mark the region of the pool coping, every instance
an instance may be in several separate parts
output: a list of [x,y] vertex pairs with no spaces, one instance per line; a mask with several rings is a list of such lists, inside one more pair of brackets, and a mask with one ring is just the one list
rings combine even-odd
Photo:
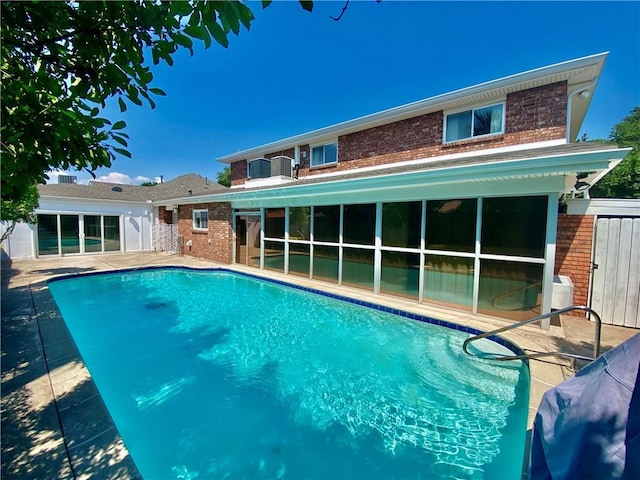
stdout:
[[[100,471],[100,478],[119,479],[143,479],[126,447],[94,383],[49,289],[47,284],[70,278],[146,270],[163,269],[230,272],[263,280],[401,316],[407,318],[464,332],[473,335],[496,328],[495,319],[483,318],[466,313],[433,308],[439,317],[450,317],[442,320],[425,313],[425,305],[377,295],[376,302],[370,301],[371,293],[347,287],[278,274],[271,271],[258,271],[226,266],[146,265],[148,266],[116,268],[92,272],[56,275],[29,285],[33,301],[38,329],[62,435],[74,478],[80,478]],[[560,366],[552,363],[528,362],[530,377],[529,410],[527,429],[531,428],[537,407],[544,392],[564,379]],[[490,338],[516,353],[522,353],[523,349],[545,349],[514,331]],[[526,477],[528,446],[523,461],[523,477]]]

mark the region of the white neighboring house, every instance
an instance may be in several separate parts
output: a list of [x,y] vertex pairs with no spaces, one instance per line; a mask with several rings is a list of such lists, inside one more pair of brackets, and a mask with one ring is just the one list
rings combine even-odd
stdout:
[[[63,183],[37,186],[40,193],[37,225],[18,223],[13,232],[2,244],[2,258],[16,259],[114,252],[120,253],[140,251],[151,251],[157,248],[154,239],[158,223],[158,209],[152,202],[179,197],[224,192],[226,188],[204,177],[194,174],[186,174],[170,181],[149,187],[92,181],[87,185]],[[166,224],[175,223],[176,219],[172,222],[164,220]],[[0,225],[3,231],[7,225]]]

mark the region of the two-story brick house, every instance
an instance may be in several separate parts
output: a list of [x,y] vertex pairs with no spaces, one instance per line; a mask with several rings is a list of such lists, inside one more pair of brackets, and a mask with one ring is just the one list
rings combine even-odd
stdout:
[[477,313],[519,319],[550,310],[558,225],[559,196],[582,191],[616,165],[629,151],[597,143],[575,143],[607,54],[599,54],[537,69],[451,92],[224,156],[218,160],[231,166],[232,187],[227,193],[176,199],[159,208],[178,208],[179,231],[184,239],[185,254],[360,288],[379,294],[399,295],[420,302],[440,304]]

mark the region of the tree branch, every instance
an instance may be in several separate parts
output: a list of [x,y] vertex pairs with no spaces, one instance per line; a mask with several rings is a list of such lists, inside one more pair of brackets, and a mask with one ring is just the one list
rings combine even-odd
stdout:
[[346,0],[346,1],[338,17],[336,17],[330,16],[328,17],[337,22],[338,21],[342,18],[346,11],[348,7],[350,0]]

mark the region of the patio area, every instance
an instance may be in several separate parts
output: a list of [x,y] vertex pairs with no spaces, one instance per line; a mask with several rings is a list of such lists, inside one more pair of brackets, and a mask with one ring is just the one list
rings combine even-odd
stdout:
[[[191,257],[156,253],[135,253],[131,254],[112,254],[16,261],[2,265],[2,457],[1,477],[6,478],[111,478],[116,479],[141,478],[121,439],[46,287],[46,280],[58,275],[98,272],[140,267],[177,265],[196,268],[229,267]],[[393,297],[375,296],[365,291],[257,270],[253,268],[232,266],[237,270],[321,289],[356,298],[473,327],[485,331],[504,326],[506,321],[419,304]],[[592,354],[593,324],[577,317],[564,317],[547,332],[535,327],[524,327],[503,336],[523,348]],[[531,386],[529,421],[530,426],[543,393],[572,374],[563,361],[531,362]],[[604,325],[602,332],[602,352],[612,348],[639,332],[633,329]]]

